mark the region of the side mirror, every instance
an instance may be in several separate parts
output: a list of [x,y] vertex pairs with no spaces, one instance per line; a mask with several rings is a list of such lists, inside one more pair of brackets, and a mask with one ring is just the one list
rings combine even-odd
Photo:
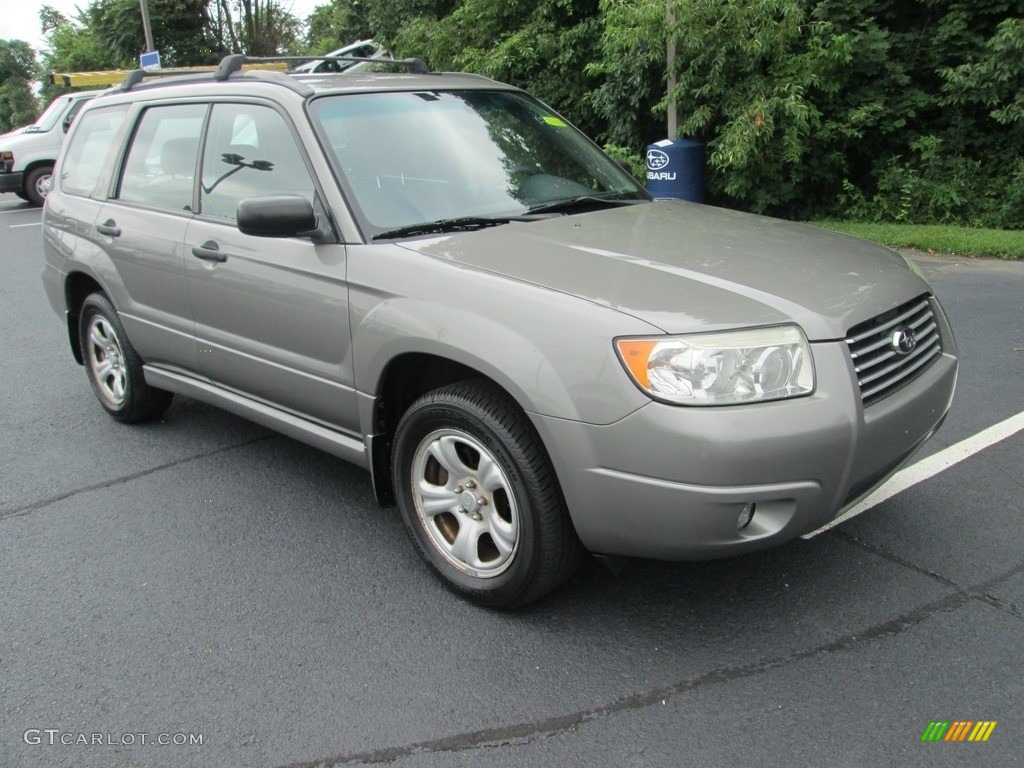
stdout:
[[244,234],[262,237],[281,238],[303,236],[311,237],[318,230],[318,220],[309,201],[299,195],[274,195],[241,200],[237,209],[237,227]]

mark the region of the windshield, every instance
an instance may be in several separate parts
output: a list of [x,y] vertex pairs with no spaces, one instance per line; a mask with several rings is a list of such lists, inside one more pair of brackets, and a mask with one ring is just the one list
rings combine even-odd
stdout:
[[363,217],[374,234],[418,224],[471,217],[516,217],[550,204],[582,198],[613,201],[649,199],[644,189],[577,130],[539,103],[521,93],[500,91],[434,91],[357,94],[324,97],[312,102],[311,111]]
[[44,112],[32,127],[35,132],[43,132],[51,130],[56,124],[66,109],[69,102],[69,97],[63,96],[54,100]]

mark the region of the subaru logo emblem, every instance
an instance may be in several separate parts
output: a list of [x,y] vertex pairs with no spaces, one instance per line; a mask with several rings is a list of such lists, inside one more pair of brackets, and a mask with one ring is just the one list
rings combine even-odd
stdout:
[[917,342],[913,329],[909,327],[904,326],[895,330],[891,339],[891,346],[894,351],[901,355],[906,355],[910,353],[915,349]]
[[660,150],[654,149],[649,149],[646,156],[647,166],[649,170],[656,171],[661,170],[670,164],[670,158],[666,153]]

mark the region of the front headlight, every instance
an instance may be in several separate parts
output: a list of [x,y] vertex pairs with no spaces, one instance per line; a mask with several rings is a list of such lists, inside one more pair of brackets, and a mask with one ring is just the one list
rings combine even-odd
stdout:
[[809,345],[801,329],[794,324],[746,330],[692,335],[618,339],[615,343],[621,361],[637,385],[654,399],[684,405],[725,405],[781,399],[809,394],[814,389],[814,372]]
[[14,163],[14,157],[13,152],[7,151],[2,151],[0,154],[0,170],[5,173],[9,173],[13,167]]

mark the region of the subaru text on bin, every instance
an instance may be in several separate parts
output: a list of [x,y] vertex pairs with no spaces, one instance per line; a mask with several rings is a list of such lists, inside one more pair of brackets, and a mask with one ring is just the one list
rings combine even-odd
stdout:
[[950,406],[957,374],[957,351],[949,325],[925,278],[911,263],[884,247],[806,226],[683,202],[658,202],[560,115],[514,87],[473,75],[429,73],[415,59],[398,63],[409,71],[304,76],[240,69],[241,57],[228,57],[216,74],[147,79],[141,72],[84,108],[61,155],[44,213],[45,287],[101,405],[116,419],[133,423],[162,415],[176,393],[211,403],[366,467],[381,503],[396,500],[418,552],[453,590],[481,604],[513,608],[535,600],[568,579],[585,553],[675,559],[722,557],[768,547],[821,527],[885,480],[935,432]]

